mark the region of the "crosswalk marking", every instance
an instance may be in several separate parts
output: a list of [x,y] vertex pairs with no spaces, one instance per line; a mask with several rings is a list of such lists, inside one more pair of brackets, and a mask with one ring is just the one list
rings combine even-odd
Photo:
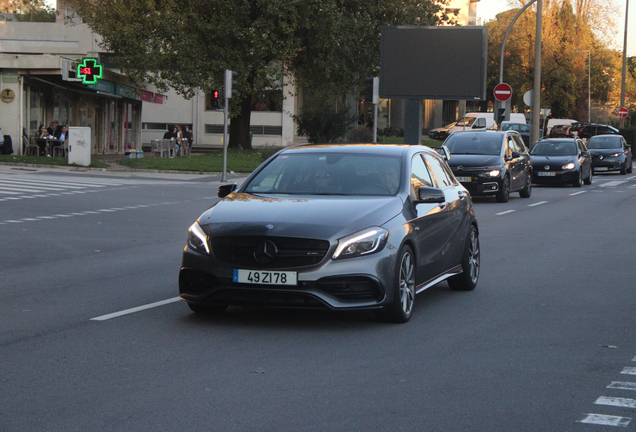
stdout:
[[636,408],[636,400],[630,398],[610,397],[604,396],[600,396],[595,402],[595,404],[600,405],[614,406],[628,408]]
[[626,181],[609,181],[609,182],[602,184],[599,185],[599,187],[615,187],[628,182]]
[[627,390],[636,391],[636,382],[618,382],[614,381],[606,388],[616,389]]
[[599,414],[587,413],[583,419],[577,422],[583,423],[600,425],[615,426],[626,427],[632,419],[628,417],[624,417],[604,415]]

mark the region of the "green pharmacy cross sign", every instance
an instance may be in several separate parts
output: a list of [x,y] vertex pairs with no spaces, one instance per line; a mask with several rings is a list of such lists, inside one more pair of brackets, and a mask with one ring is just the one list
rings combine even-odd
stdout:
[[77,72],[77,77],[82,79],[82,84],[96,84],[98,79],[102,78],[102,72],[103,68],[102,65],[98,64],[96,59],[86,58],[78,65]]

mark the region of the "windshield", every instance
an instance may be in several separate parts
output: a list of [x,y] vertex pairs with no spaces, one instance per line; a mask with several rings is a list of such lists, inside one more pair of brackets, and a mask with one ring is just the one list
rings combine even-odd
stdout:
[[578,155],[578,148],[575,142],[569,141],[538,141],[532,148],[530,152],[531,155],[549,156],[563,156]]
[[470,133],[462,132],[451,135],[445,142],[444,145],[447,146],[451,154],[494,155],[500,155],[502,146],[502,135],[483,132],[476,132]]
[[245,190],[246,193],[268,194],[322,195],[345,195],[349,196],[366,195],[390,196],[397,193],[400,182],[401,167],[399,158],[395,157],[363,154],[323,153],[291,153],[287,152],[279,155],[252,179]]
[[598,135],[593,137],[588,141],[587,145],[588,149],[611,149],[622,148],[622,142],[620,137],[606,136]]
[[476,121],[476,117],[464,117],[457,122],[456,126],[460,126],[471,127],[474,122]]

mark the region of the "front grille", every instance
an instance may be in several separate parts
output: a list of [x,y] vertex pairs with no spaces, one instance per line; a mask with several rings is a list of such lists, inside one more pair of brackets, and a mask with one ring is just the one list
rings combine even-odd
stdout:
[[235,306],[252,306],[275,307],[308,308],[326,308],[325,304],[312,295],[301,293],[252,289],[221,289],[206,297],[205,302],[209,304],[227,304]]
[[[210,238],[212,253],[216,259],[237,266],[258,269],[276,269],[300,267],[315,265],[322,261],[330,247],[329,241],[323,240],[303,238],[254,236],[247,237],[234,236],[230,237],[214,237]],[[276,252],[270,262],[258,261],[255,256],[259,247],[263,245],[266,241],[271,242],[276,246]]]

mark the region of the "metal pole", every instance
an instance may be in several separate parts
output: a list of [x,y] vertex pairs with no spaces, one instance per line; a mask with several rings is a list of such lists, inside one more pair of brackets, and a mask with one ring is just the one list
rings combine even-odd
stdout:
[[510,24],[506,32],[503,40],[502,45],[500,56],[499,83],[503,83],[504,56],[505,46],[510,32],[513,26],[522,13],[538,0],[532,0],[526,4],[516,15]]
[[225,96],[224,113],[224,125],[223,148],[223,170],[222,175],[221,182],[226,182],[227,164],[227,158],[228,136],[228,113],[229,99]]
[[[623,52],[622,74],[621,85],[621,97],[620,108],[625,106],[626,68],[626,58],[628,26],[628,8],[629,0],[626,0],[625,19],[624,39]],[[619,123],[619,128],[624,128],[624,118],[620,118]]]
[[374,103],[374,111],[373,118],[374,116],[373,136],[373,143],[377,143],[377,133],[378,121],[377,117],[378,109],[378,104],[376,103]]
[[588,123],[591,123],[591,53],[588,49]]
[[536,27],[535,53],[534,66],[533,100],[532,113],[532,124],[531,147],[540,137],[540,127],[541,99],[540,95],[541,89],[541,56],[542,34],[542,0],[537,0]]

